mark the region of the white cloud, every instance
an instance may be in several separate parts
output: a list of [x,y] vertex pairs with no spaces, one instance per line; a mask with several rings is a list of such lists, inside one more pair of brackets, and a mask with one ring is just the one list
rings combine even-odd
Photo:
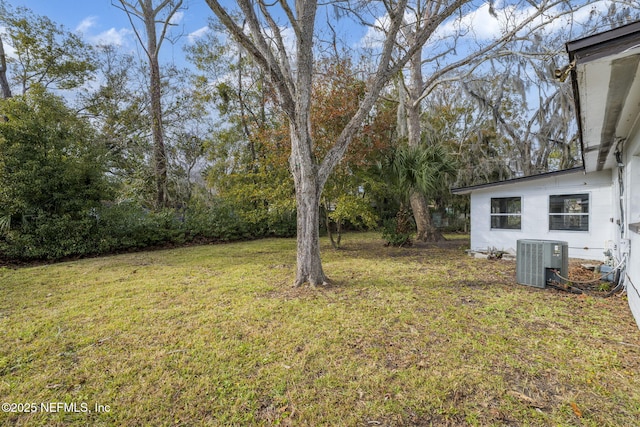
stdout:
[[[480,40],[486,40],[494,38],[500,35],[504,26],[499,19],[493,16],[489,12],[489,3],[485,3],[476,9],[459,18],[451,19],[440,25],[430,39],[432,42],[463,33],[470,33]],[[358,47],[368,48],[372,49],[381,48],[385,39],[385,35],[384,30],[390,27],[390,17],[386,15],[376,19],[373,25],[369,27],[365,35],[361,38],[357,44]],[[416,20],[416,16],[407,11],[404,18],[405,24],[412,27]],[[506,14],[512,12],[512,8],[508,10],[506,8],[497,12]],[[496,3],[495,7],[500,7]]]
[[85,34],[88,30],[96,25],[97,19],[95,16],[89,16],[81,21],[77,26],[75,30],[76,32],[80,33]]
[[114,27],[108,30],[96,35],[87,37],[90,42],[95,45],[107,45],[122,46],[126,44],[126,39],[132,34],[132,30],[126,29],[124,28],[117,30]]
[[295,31],[291,28],[287,27],[287,28],[282,29],[282,37],[285,48],[290,55],[288,56],[292,57],[295,55],[297,42]]
[[[279,30],[281,39],[284,46],[285,52],[284,52],[288,57],[291,62],[295,62],[296,48],[297,41],[295,32],[292,28],[288,27],[280,27]],[[271,28],[263,28],[263,34],[267,42],[274,51],[277,50],[274,33]]]
[[383,30],[389,27],[390,23],[390,19],[388,15],[385,15],[376,19],[374,24],[368,28],[365,34],[356,45],[359,47],[367,49],[372,49],[381,48],[383,44],[385,39],[385,35]]
[[205,36],[210,30],[209,26],[205,26],[203,27],[198,29],[188,34],[187,37],[189,44],[193,44],[194,43],[199,39]]
[[[590,3],[573,13],[573,23],[579,26],[587,24],[590,19],[599,16],[605,16],[612,2],[610,1],[596,1]],[[565,29],[571,25],[571,16],[563,16],[562,18],[554,21],[547,25],[546,30],[550,32],[556,32]]]
[[177,25],[181,23],[184,17],[184,12],[180,11],[177,11],[171,18],[169,22],[170,22],[171,25]]
[[[499,5],[494,6],[495,16],[491,14],[489,4],[485,4],[461,17],[454,20],[450,20],[440,26],[436,32],[434,39],[440,39],[462,33],[467,33],[471,34],[478,40],[484,41],[499,37],[505,30],[508,24],[504,21],[513,21],[514,6],[509,6],[499,9]],[[518,15],[527,16],[527,11],[521,11]]]

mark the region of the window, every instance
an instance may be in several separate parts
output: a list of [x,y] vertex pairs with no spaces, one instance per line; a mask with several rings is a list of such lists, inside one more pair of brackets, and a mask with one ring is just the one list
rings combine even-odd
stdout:
[[549,201],[549,230],[555,230],[589,231],[589,194],[573,194],[571,195],[551,195]]
[[521,229],[521,197],[511,197],[507,198],[491,198],[491,229]]

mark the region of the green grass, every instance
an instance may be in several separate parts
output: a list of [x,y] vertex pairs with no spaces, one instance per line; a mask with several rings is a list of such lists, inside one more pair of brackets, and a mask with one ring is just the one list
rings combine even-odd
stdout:
[[[432,425],[631,426],[640,424],[640,335],[623,297],[601,298],[572,295],[514,284],[514,262],[478,260],[464,255],[464,240],[457,239],[444,246],[387,248],[376,234],[345,235],[344,250],[335,251],[323,240],[323,266],[334,282],[328,288],[292,288],[296,243],[288,238],[130,254],[13,270],[0,268],[0,402],[37,404],[38,413],[0,412],[0,425],[42,426],[97,425],[198,425],[393,426]],[[40,403],[75,402],[77,411],[41,412]],[[96,403],[109,409],[95,412]]]

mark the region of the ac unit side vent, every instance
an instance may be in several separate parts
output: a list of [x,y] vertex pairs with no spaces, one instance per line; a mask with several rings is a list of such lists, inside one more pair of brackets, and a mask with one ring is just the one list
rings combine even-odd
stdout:
[[563,277],[567,277],[568,273],[568,243],[562,241],[540,240],[517,240],[516,277],[517,283],[540,288],[545,288],[549,280],[562,281],[555,272],[557,272]]

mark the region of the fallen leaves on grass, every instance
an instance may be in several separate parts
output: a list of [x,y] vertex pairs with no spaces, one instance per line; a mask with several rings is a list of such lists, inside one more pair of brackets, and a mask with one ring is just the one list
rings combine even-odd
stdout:
[[517,391],[511,390],[507,393],[516,398],[527,405],[528,406],[541,409],[545,408],[544,404],[539,402],[523,393]]
[[575,402],[570,402],[570,405],[574,413],[578,418],[582,418],[583,415],[582,412],[578,406]]

